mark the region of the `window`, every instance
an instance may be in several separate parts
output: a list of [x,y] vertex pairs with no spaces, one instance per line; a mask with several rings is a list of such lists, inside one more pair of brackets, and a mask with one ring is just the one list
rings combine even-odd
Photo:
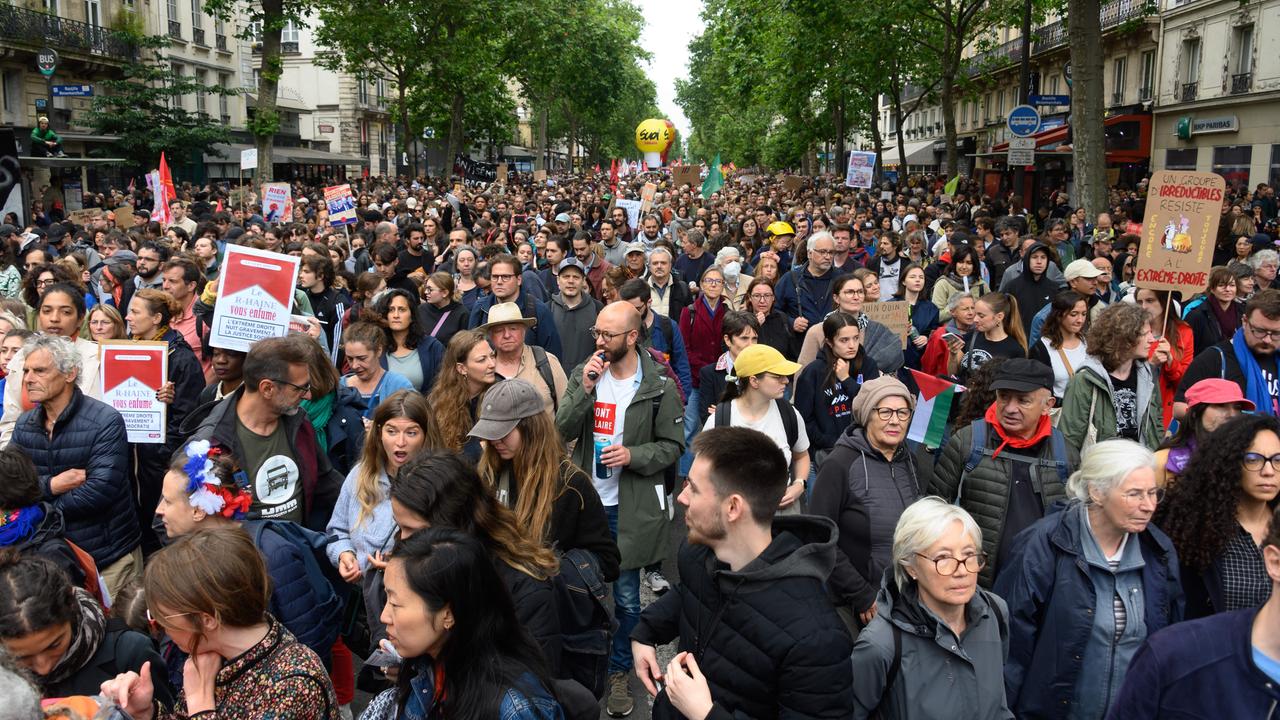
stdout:
[[195,72],[195,79],[199,86],[196,92],[196,105],[195,112],[199,115],[205,115],[207,112],[207,93],[205,89],[208,84],[208,71],[203,69],[197,69]]
[[6,116],[5,122],[17,122],[16,114],[22,111],[22,73],[11,70],[4,70],[0,76],[0,108]]
[[1125,88],[1127,68],[1127,58],[1122,56],[1115,59],[1113,66],[1113,74],[1112,85],[1113,95],[1112,104],[1122,104],[1125,93]]
[[1196,83],[1200,74],[1201,49],[1200,42],[1198,38],[1184,40],[1182,50],[1182,83]]
[[192,26],[196,29],[201,29],[203,25],[202,19],[201,0],[190,0],[192,17]]
[[970,108],[970,112],[971,124],[976,125],[978,121],[979,111],[979,104],[977,100],[974,100]]
[[1142,53],[1141,62],[1141,72],[1139,94],[1140,101],[1148,101],[1152,99],[1153,93],[1155,73],[1156,51],[1152,50]]
[[1047,94],[1055,95],[1058,94],[1060,76],[1055,74],[1050,77],[1048,83],[1049,92]]
[[99,28],[101,25],[100,15],[101,17],[101,6],[99,0],[85,0],[84,4],[86,21],[88,25],[94,28]]
[[1252,145],[1239,145],[1235,146],[1219,146],[1213,148],[1213,159],[1212,172],[1222,175],[1226,182],[1229,189],[1237,191],[1248,189],[1252,149]]
[[1198,148],[1168,148],[1166,152],[1165,169],[1172,170],[1193,171],[1197,170],[1198,156]]
[[[229,96],[224,93],[218,96],[219,113],[222,124],[230,124]],[[225,73],[220,73],[218,77],[218,85],[224,90],[230,90],[231,79],[230,75]]]
[[386,79],[378,76],[376,85],[377,101],[379,105],[383,105],[385,102]]
[[1252,72],[1252,63],[1254,39],[1254,26],[1250,24],[1234,28],[1234,46],[1236,50],[1233,65],[1235,74],[1247,74]]
[[251,40],[258,43],[262,42],[262,33],[263,23],[260,21],[250,21],[247,28]]
[[259,86],[260,78],[260,68],[254,67],[251,72],[251,88],[256,90]]
[[984,120],[989,121],[994,117],[993,97],[992,93],[988,92],[985,97],[984,102],[984,109],[983,114]]
[[1271,147],[1270,178],[1270,184],[1273,188],[1280,185],[1280,145],[1274,145]]
[[367,104],[369,99],[368,88],[366,82],[362,77],[357,80],[357,97],[358,103]]
[[299,30],[297,24],[292,20],[286,20],[281,33],[281,43],[292,43],[297,44],[299,41]]
[[[182,65],[178,63],[171,63],[171,70],[175,81],[180,82],[184,74],[184,69]],[[171,104],[175,107],[182,107],[182,95],[175,90],[171,94]]]
[[52,15],[58,15],[58,5],[57,0],[44,0],[44,7],[46,12]]
[[181,22],[180,21],[177,0],[167,0],[167,17],[170,24]]

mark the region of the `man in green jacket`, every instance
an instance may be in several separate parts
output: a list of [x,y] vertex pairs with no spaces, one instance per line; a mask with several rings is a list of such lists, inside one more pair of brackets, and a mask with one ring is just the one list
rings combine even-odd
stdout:
[[622,556],[621,573],[614,585],[615,613],[618,623],[609,664],[610,689],[606,709],[612,717],[629,715],[635,705],[628,684],[633,664],[629,637],[640,616],[640,568],[665,558],[669,531],[670,516],[663,472],[678,460],[684,449],[683,411],[677,389],[650,355],[639,348],[641,316],[629,302],[614,302],[601,310],[591,331],[597,351],[571,373],[556,416],[557,425],[565,441],[576,442],[572,458],[578,466],[588,470],[599,493]]
[[61,145],[60,137],[51,129],[49,119],[44,116],[40,116],[36,127],[31,131],[31,152],[33,156],[38,157],[44,156],[49,157],[66,157]]

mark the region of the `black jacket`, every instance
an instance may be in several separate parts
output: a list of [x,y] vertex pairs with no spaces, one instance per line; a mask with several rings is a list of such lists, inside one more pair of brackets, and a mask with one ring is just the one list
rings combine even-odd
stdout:
[[77,695],[99,695],[102,682],[115,679],[118,674],[131,671],[138,672],[144,663],[149,662],[154,689],[154,699],[167,707],[172,707],[174,695],[168,684],[168,672],[164,661],[149,637],[127,628],[122,622],[113,619],[107,621],[106,631],[95,653],[86,664],[66,680],[46,686],[44,696],[50,698],[66,697]]
[[1017,300],[1019,314],[1023,324],[1024,333],[1029,336],[1031,324],[1034,317],[1042,308],[1050,303],[1053,296],[1059,292],[1062,287],[1057,280],[1051,278],[1047,271],[1036,279],[1031,273],[1029,267],[1030,256],[1038,249],[1045,248],[1044,244],[1036,243],[1028,248],[1022,259],[1023,268],[1021,274],[1011,279],[1004,291],[1011,295]]
[[796,334],[792,330],[791,321],[782,313],[775,308],[767,315],[765,321],[760,326],[758,333],[758,342],[776,349],[786,358],[793,359],[798,355],[799,345]]
[[[443,308],[438,308],[424,301],[418,308],[418,316],[419,322],[427,334],[432,336],[446,348],[454,335],[461,330],[466,329],[470,312],[460,302],[452,302]],[[439,323],[439,330],[434,330]],[[443,322],[440,322],[443,315]]]
[[[656,646],[680,638],[679,650],[693,653],[709,685],[715,705],[707,718],[765,718],[788,717],[847,718],[853,705],[852,640],[828,599],[823,586],[834,564],[836,527],[829,519],[810,516],[775,517],[772,542],[761,555],[736,572],[718,560],[707,546],[683,544],[678,557],[680,584],[645,609],[631,637],[638,642]],[[664,691],[655,699],[652,718],[680,717]]]
[[519,622],[541,649],[551,675],[558,676],[562,644],[560,617],[551,580],[538,580],[494,556],[494,564],[511,596]]
[[85,573],[64,535],[65,521],[60,510],[49,503],[43,501],[36,506],[43,509],[44,514],[39,523],[30,528],[30,532],[23,536],[14,539],[10,546],[16,548],[22,556],[38,556],[50,560],[67,573],[73,585],[77,587],[85,587]]
[[[553,502],[545,541],[561,554],[576,548],[588,551],[596,558],[602,579],[607,583],[616,580],[619,574],[620,553],[608,525],[607,517],[597,491],[586,473],[567,462],[562,468],[562,477],[567,486]],[[515,508],[519,497],[519,482],[509,482],[507,489],[508,497],[502,501],[507,507]]]

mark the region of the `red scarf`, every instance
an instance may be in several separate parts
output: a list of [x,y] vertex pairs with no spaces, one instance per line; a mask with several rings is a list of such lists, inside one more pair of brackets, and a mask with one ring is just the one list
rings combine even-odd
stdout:
[[1016,449],[1026,448],[1037,444],[1042,440],[1050,436],[1052,429],[1050,418],[1046,413],[1041,415],[1033,435],[1028,438],[1012,437],[1007,434],[999,422],[996,403],[992,403],[986,412],[984,419],[989,423],[1001,439],[1001,443],[991,455],[994,460],[1006,446]]

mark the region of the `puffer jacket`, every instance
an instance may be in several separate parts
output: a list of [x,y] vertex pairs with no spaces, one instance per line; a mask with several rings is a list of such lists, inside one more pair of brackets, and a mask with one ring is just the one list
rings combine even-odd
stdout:
[[[61,511],[66,521],[65,536],[91,555],[99,568],[104,569],[139,546],[140,535],[130,477],[128,444],[125,424],[121,415],[109,405],[86,396],[76,387],[69,403],[56,420],[51,438],[45,431],[45,414],[41,405],[22,414],[14,427],[12,443],[25,450],[35,465],[45,499]],[[72,468],[85,470],[86,480],[81,486],[60,495],[53,495],[50,489],[50,477]]]
[[[1099,441],[1116,437],[1117,421],[1113,389],[1109,374],[1096,357],[1090,354],[1068,383],[1063,398],[1062,410],[1058,420],[1058,426],[1071,446],[1079,449],[1087,436],[1092,405],[1092,424],[1096,430],[1096,437]],[[1136,360],[1132,372],[1137,373],[1138,442],[1153,450],[1158,447],[1162,436],[1162,403],[1153,368],[1146,362]]]
[[[1003,599],[979,587],[965,608],[967,626],[961,638],[919,600],[918,585],[913,581],[899,591],[891,569],[884,576],[876,602],[877,614],[859,636],[853,650],[854,694],[853,719],[862,720],[876,712],[884,720],[938,720],[956,718],[1003,720],[1013,717],[1007,705],[1002,669],[1009,650],[1009,614]],[[896,674],[893,667],[896,633],[901,650]]]
[[[935,466],[928,494],[937,495],[949,502],[957,502],[971,514],[982,531],[983,551],[988,557],[988,563],[980,572],[980,581],[984,587],[991,587],[1001,560],[997,555],[1006,517],[1014,459],[1010,455],[1038,458],[1037,468],[1031,474],[1046,511],[1057,501],[1066,497],[1065,484],[1058,473],[1053,455],[1053,438],[1047,438],[1031,448],[1012,450],[1007,448],[993,459],[992,452],[999,447],[1000,439],[993,428],[987,427],[986,451],[972,471],[966,474],[965,469],[970,454],[975,424],[987,422],[980,419],[954,433],[944,448]],[[1079,453],[1068,441],[1065,448],[1068,474],[1078,468],[1080,462]]]
[[879,580],[892,565],[893,535],[901,513],[921,495],[921,479],[910,451],[901,446],[890,460],[870,445],[864,428],[854,425],[840,437],[819,471],[808,508],[811,513],[829,518],[837,524],[839,530],[835,565],[827,585],[836,606],[850,606],[856,612],[863,612],[875,602]]
[[[714,704],[709,719],[794,717],[846,718],[853,701],[850,655],[854,644],[822,588],[834,562],[836,526],[826,518],[800,515],[774,517],[772,543],[756,558],[735,572],[717,559],[709,547],[684,543],[677,557],[681,583],[645,609],[630,637],[637,642],[657,646],[679,638],[679,650],[693,653],[710,687]],[[653,719],[680,717],[664,691],[654,700]]]
[[244,524],[244,529],[255,541],[264,559],[271,584],[270,612],[299,642],[308,647],[328,665],[331,649],[338,634],[338,626],[329,622],[324,612],[330,608],[331,596],[317,597],[308,577],[304,548],[273,530],[272,526],[276,521],[251,521]]
[[[1019,535],[1008,567],[999,577],[994,591],[1008,603],[1010,615],[1010,653],[1005,668],[1005,685],[1010,704],[1020,718],[1061,718],[1073,705],[1086,649],[1093,633],[1095,611],[1111,611],[1100,607],[1084,556],[1083,544],[1089,531],[1084,527],[1082,507],[1077,502],[1057,504],[1052,512]],[[1141,571],[1145,630],[1148,636],[1183,619],[1184,602],[1176,553],[1169,538],[1152,524],[1136,537],[1144,564]],[[1100,686],[1089,691],[1106,692]]]

